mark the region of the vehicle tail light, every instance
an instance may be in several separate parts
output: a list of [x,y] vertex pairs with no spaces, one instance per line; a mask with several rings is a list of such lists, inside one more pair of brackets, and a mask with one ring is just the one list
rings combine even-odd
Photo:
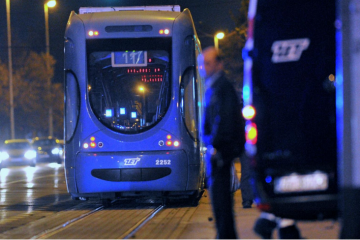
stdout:
[[257,127],[255,123],[250,123],[245,126],[245,132],[246,142],[253,144],[256,144],[257,140]]

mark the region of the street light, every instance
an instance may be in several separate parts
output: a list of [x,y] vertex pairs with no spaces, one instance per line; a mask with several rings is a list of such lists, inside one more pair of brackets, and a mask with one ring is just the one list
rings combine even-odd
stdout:
[[13,92],[13,78],[12,59],[12,55],[11,36],[11,32],[10,13],[10,0],[6,0],[6,4],[7,24],[7,28],[8,48],[8,65],[9,85],[9,90],[10,104],[9,102],[10,108],[10,124],[11,138],[14,139],[15,137],[15,128],[14,111]]
[[219,45],[218,43],[218,40],[221,39],[223,39],[225,35],[223,32],[218,32],[218,33],[214,35],[214,45],[217,50]]
[[[45,24],[45,28],[46,48],[46,68],[48,73],[50,68],[49,63],[50,52],[49,35],[49,29],[48,12],[48,8],[54,7],[56,4],[56,0],[48,0],[44,5]],[[48,80],[47,78],[48,86],[49,106],[49,136],[53,136],[53,113],[51,97],[51,79],[47,74]]]

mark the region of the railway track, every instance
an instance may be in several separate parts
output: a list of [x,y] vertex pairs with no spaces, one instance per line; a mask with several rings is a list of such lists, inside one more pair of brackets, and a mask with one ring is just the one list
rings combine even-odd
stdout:
[[[132,204],[119,205],[116,201],[113,202],[111,207],[106,208],[103,206],[99,206],[80,215],[70,219],[67,219],[56,226],[46,229],[30,238],[33,239],[55,239],[60,238],[64,239],[69,238],[109,238],[126,239],[130,238],[149,221],[164,209],[165,205],[161,205],[147,204],[135,206]],[[71,211],[78,211],[75,209],[71,209]],[[80,205],[77,209],[81,209]]]

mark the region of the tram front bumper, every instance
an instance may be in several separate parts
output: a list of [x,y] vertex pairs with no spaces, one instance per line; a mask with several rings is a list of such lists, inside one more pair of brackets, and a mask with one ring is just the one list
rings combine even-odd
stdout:
[[[140,152],[93,153],[78,153],[75,166],[75,176],[78,193],[91,193],[114,192],[139,191],[185,191],[192,190],[188,186],[197,185],[189,182],[189,169],[188,160],[185,152],[181,150],[175,151],[162,151]],[[192,181],[198,181],[198,179],[193,179]]]

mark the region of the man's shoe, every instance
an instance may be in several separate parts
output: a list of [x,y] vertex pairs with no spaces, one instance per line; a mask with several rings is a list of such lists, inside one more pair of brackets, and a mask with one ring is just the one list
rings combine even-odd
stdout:
[[252,206],[252,201],[246,201],[242,203],[244,209],[245,208],[251,208]]
[[259,218],[256,222],[253,229],[255,233],[259,235],[264,239],[271,239],[273,230],[275,229],[277,225],[275,221],[272,221],[265,218]]
[[299,239],[301,238],[300,233],[296,225],[292,225],[287,227],[281,228],[279,228],[279,238],[282,239]]

